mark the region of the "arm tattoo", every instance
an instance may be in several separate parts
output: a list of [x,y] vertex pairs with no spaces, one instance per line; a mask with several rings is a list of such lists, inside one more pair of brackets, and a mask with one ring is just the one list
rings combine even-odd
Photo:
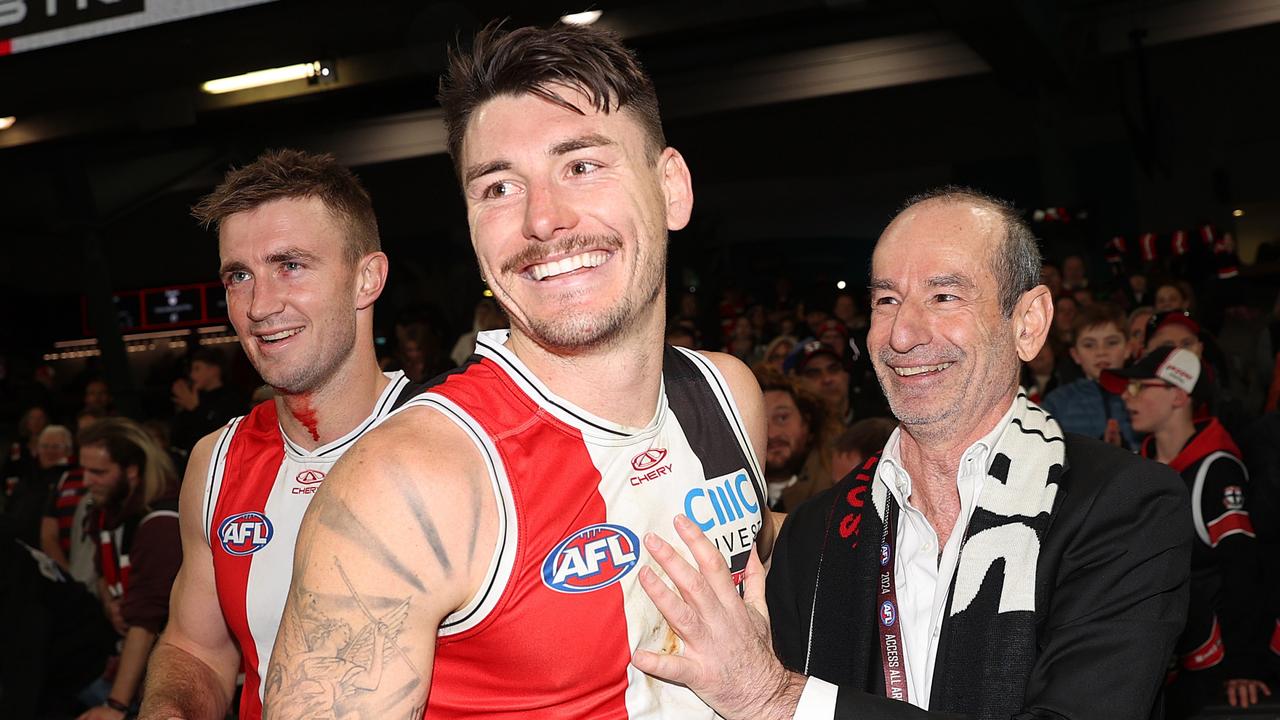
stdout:
[[[345,593],[333,597],[310,592],[296,585],[285,611],[278,644],[267,678],[266,692],[270,697],[271,717],[277,720],[302,720],[327,717],[364,718],[384,717],[385,706],[376,711],[367,703],[390,681],[395,689],[392,704],[415,695],[423,679],[399,639],[409,613],[410,599],[366,598],[357,591],[338,558],[332,560],[343,582]],[[421,710],[417,708],[415,720],[421,719]]]
[[341,497],[329,496],[323,499],[319,495],[316,500],[322,500],[319,507],[314,509],[318,523],[337,534],[350,540],[364,549],[417,591],[426,592],[425,588],[417,576],[402,563],[391,549],[354,514]]

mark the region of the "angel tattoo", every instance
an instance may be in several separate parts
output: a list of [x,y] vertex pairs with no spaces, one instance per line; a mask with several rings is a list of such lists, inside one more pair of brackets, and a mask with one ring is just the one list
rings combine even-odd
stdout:
[[350,594],[367,619],[366,623],[353,634],[350,623],[325,617],[317,610],[314,596],[303,604],[305,615],[286,613],[281,637],[288,662],[272,663],[268,684],[277,685],[282,693],[275,706],[285,720],[336,720],[347,716],[342,707],[345,701],[361,692],[379,688],[388,653],[393,653],[405,661],[416,675],[416,669],[396,641],[408,614],[409,602],[408,598],[379,617],[375,616],[354,589],[339,562],[334,559]]

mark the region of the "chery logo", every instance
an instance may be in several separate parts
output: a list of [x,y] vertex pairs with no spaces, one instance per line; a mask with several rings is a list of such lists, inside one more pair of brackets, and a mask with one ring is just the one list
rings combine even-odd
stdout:
[[635,456],[631,461],[632,467],[637,471],[642,472],[651,469],[660,463],[666,456],[668,450],[657,448],[652,448]]
[[296,481],[301,484],[308,485],[314,485],[322,482],[325,476],[323,472],[312,469],[308,469],[300,472],[296,477]]

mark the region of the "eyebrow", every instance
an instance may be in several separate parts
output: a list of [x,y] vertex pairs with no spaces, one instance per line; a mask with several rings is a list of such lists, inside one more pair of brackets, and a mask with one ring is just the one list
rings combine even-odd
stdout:
[[[597,133],[589,133],[580,136],[563,140],[552,145],[549,149],[547,154],[554,157],[562,156],[579,150],[588,148],[612,146],[616,144],[612,139]],[[464,174],[464,184],[468,185],[479,178],[492,173],[505,171],[512,169],[512,162],[505,160],[496,160],[469,167]]]
[[[290,261],[301,261],[315,264],[320,258],[313,253],[298,247],[289,247],[272,253],[266,258],[267,262],[273,264]],[[224,275],[234,272],[250,270],[245,263],[238,261],[230,261],[221,266],[219,274]]]
[[962,274],[944,274],[930,277],[927,284],[931,287],[936,288],[946,288],[950,287],[957,288],[973,289],[975,285],[972,280]]
[[867,289],[870,290],[895,291],[897,286],[893,281],[887,279],[873,278],[868,284]]

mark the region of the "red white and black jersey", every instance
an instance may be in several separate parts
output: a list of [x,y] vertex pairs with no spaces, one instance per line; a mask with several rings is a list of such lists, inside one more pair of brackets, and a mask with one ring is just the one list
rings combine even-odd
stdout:
[[[1194,671],[1222,665],[1219,671],[1227,677],[1252,677],[1257,672],[1260,650],[1266,638],[1260,625],[1260,598],[1256,536],[1246,504],[1248,477],[1239,448],[1216,418],[1196,422],[1196,432],[1169,465],[1181,474],[1190,492],[1192,516],[1197,539],[1192,548],[1191,597],[1186,626],[1177,646],[1183,668]],[[1149,458],[1155,457],[1155,438],[1147,436],[1140,453]]]
[[499,536],[485,581],[467,605],[442,621],[425,718],[667,718],[685,720],[716,717],[691,691],[644,675],[628,663],[635,648],[673,652],[680,642],[638,584],[638,569],[646,563],[661,573],[640,544],[645,532],[656,532],[684,550],[671,524],[675,514],[686,513],[714,542],[739,580],[761,524],[765,492],[746,430],[723,377],[704,356],[673,347],[664,351],[663,388],[654,418],[644,428],[628,428],[589,414],[554,394],[506,348],[507,330],[480,333],[475,354],[459,371],[442,377],[404,407],[429,407],[445,415],[471,436],[487,465],[498,504]]
[[302,518],[313,495],[338,459],[364,434],[390,415],[398,400],[417,390],[401,372],[387,375],[390,381],[376,402],[372,413],[346,436],[308,452],[291,441],[281,430],[274,401],[262,402],[247,415],[230,421],[218,437],[209,467],[202,510],[203,525],[212,556],[217,594],[223,615],[241,650],[245,678],[240,709],[241,719],[260,718],[263,689],[260,670],[269,661],[291,581],[295,543]]

